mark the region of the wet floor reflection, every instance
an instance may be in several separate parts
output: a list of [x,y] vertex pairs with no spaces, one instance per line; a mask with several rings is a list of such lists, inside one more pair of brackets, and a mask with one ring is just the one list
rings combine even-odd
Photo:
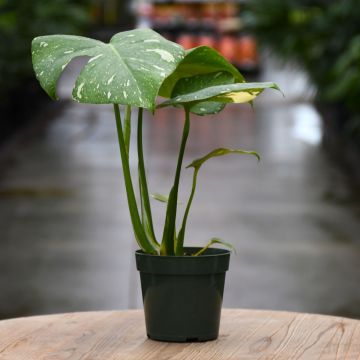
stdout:
[[[319,120],[312,106],[280,99],[273,105],[265,98],[258,103],[254,112],[250,106],[229,106],[219,115],[212,117],[193,117],[185,164],[217,147],[224,146],[258,150],[263,158],[259,164],[251,157],[233,157],[214,159],[202,168],[187,233],[188,244],[205,244],[213,235],[235,244],[239,255],[233,256],[227,280],[224,305],[230,307],[245,307],[314,312],[360,317],[359,269],[360,265],[359,218],[356,214],[357,205],[333,201],[347,193],[343,177],[319,149]],[[6,168],[0,182],[0,318],[69,311],[141,307],[138,277],[132,254],[136,247],[131,232],[120,169],[114,122],[111,106],[94,106],[69,103],[48,127],[14,153],[12,166]],[[182,112],[175,109],[162,109],[155,118],[148,113],[144,124],[146,160],[149,170],[151,192],[168,193],[172,179],[182,124]],[[189,169],[183,172],[180,201],[185,202],[190,189],[191,173]],[[163,225],[164,205],[154,202],[155,227],[159,234]],[[136,155],[133,147],[130,154],[132,168],[136,169]]]

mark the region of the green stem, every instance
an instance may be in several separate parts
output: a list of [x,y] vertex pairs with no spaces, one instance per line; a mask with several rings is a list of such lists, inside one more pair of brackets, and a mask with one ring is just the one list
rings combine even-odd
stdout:
[[138,118],[137,139],[138,161],[138,167],[139,185],[141,202],[141,206],[142,222],[146,233],[148,238],[152,243],[153,247],[159,248],[160,246],[156,239],[154,230],[153,225],[151,208],[148,188],[145,169],[143,152],[142,135],[143,113],[143,109],[139,107]]
[[173,186],[170,192],[169,199],[167,207],[165,224],[164,229],[160,252],[163,255],[175,255],[176,222],[177,203],[179,183],[180,177],[183,158],[186,144],[189,133],[190,127],[190,113],[188,108],[184,108],[185,112],[185,119],[181,142],[177,164],[174,182]]
[[123,134],[124,132],[124,139],[126,150],[128,157],[129,157],[130,140],[131,134],[131,106],[127,104],[125,112],[124,127]]
[[123,131],[122,128],[120,110],[118,104],[114,104],[114,110],[115,114],[119,145],[124,177],[129,209],[132,223],[136,239],[139,245],[144,252],[152,254],[156,254],[157,250],[150,242],[147,238],[146,234],[143,228],[138,211],[135,195],[132,183],[129,162],[127,154]]
[[189,212],[193,199],[195,192],[197,182],[198,168],[195,168],[194,171],[192,185],[191,193],[189,197],[188,201],[184,215],[181,228],[178,235],[176,245],[176,249],[175,253],[178,257],[184,254],[183,246],[185,234],[187,220]]

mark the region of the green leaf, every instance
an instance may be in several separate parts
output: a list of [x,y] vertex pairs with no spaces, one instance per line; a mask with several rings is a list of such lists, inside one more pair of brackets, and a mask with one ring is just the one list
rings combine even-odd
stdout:
[[239,149],[219,148],[217,148],[201,158],[195,160],[190,164],[185,168],[187,168],[192,167],[196,169],[199,169],[203,164],[203,163],[212,158],[226,155],[231,154],[254,155],[260,162],[260,157],[258,153],[254,151],[250,151]]
[[163,203],[168,203],[169,197],[169,196],[164,195],[157,193],[154,193],[150,194],[151,197],[156,200]]
[[[214,86],[226,84],[231,84],[235,82],[234,77],[231,73],[222,71],[212,72],[214,73],[196,75],[194,76],[183,78],[178,81],[173,89],[171,96],[173,98],[182,95],[187,94],[201,90],[210,86]],[[190,107],[190,112],[200,115],[212,114],[220,112],[226,105],[222,103],[210,101],[197,103]]]
[[179,64],[175,71],[168,77],[165,80],[160,88],[159,95],[168,98],[172,96],[173,89],[179,80],[183,78],[191,77],[195,75],[205,74],[219,72],[225,72],[230,73],[233,77],[235,82],[244,82],[244,78],[236,68],[214,49],[206,46],[199,46],[201,47],[194,48],[187,51],[185,56]]
[[183,58],[185,54],[184,50],[178,45],[169,41],[150,29],[139,29],[120,33],[113,36],[108,44],[85,37],[65,35],[55,35],[36,37],[32,43],[32,56],[35,73],[42,87],[52,98],[56,99],[56,84],[62,72],[71,60],[80,56],[87,56],[91,57],[77,78],[73,92],[73,100],[84,103],[114,103],[154,109],[156,96],[164,79],[172,73]]
[[[169,199],[169,196],[157,193],[153,193],[149,195],[151,196],[151,197],[156,200],[163,203],[168,203]],[[178,203],[176,204],[180,205],[183,203],[178,201]]]
[[176,245],[175,254],[179,256],[183,255],[183,243],[184,243],[187,221],[190,209],[194,196],[197,184],[197,177],[201,166],[208,160],[215,157],[223,156],[229,154],[239,154],[252,155],[256,157],[259,162],[260,158],[259,154],[254,151],[249,151],[238,149],[219,148],[212,151],[203,157],[195,160],[187,166],[187,168],[192,167],[194,168],[194,171],[191,191],[184,214],[181,227],[177,237],[177,241]]
[[183,105],[188,107],[200,102],[207,100],[207,101],[211,101],[227,103],[243,103],[252,101],[255,98],[265,89],[270,88],[275,89],[280,91],[279,87],[274,82],[264,82],[262,83],[239,83],[215,86],[211,86],[198,91],[178,96],[161,103],[158,107],[174,106]]
[[210,242],[203,248],[196,253],[191,256],[198,256],[205,252],[208,248],[214,244],[219,244],[223,245],[228,248],[236,254],[236,250],[234,246],[233,245],[218,238],[212,238]]

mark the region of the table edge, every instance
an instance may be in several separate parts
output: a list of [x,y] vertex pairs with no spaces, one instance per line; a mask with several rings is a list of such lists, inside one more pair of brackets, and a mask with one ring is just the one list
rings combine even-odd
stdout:
[[[111,315],[112,313],[121,314],[132,314],[130,313],[138,314],[143,313],[143,308],[137,309],[108,310],[90,311],[81,311],[75,312],[57,313],[37,315],[25,316],[1,320],[0,321],[0,325],[4,325],[13,322],[24,321],[39,320],[47,318],[50,320],[57,317],[72,316],[76,316],[96,314],[101,315]],[[267,315],[278,315],[299,316],[301,315],[306,316],[310,316],[319,317],[341,321],[348,321],[355,322],[360,324],[360,319],[356,319],[347,317],[337,316],[324,314],[304,312],[295,312],[283,310],[260,309],[244,308],[222,308],[221,317],[225,316],[229,313],[238,312],[240,316],[242,312],[243,313],[250,312]]]

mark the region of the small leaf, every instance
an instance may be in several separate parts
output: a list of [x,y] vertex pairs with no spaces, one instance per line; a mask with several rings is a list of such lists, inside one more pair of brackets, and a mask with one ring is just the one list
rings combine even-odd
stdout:
[[176,245],[176,255],[180,255],[183,254],[183,245],[184,241],[187,222],[188,217],[191,205],[194,197],[197,184],[197,178],[199,170],[203,163],[210,159],[214,157],[223,156],[229,154],[237,154],[254,155],[260,161],[260,156],[256,152],[237,149],[218,148],[212,151],[208,154],[203,157],[193,161],[187,168],[192,167],[194,168],[194,171],[191,191],[184,214],[181,227],[177,237],[178,239]]
[[219,53],[212,48],[205,46],[200,46],[187,51],[185,56],[179,64],[174,72],[168,77],[165,80],[160,88],[159,95],[168,98],[172,96],[173,90],[178,81],[183,78],[191,77],[195,75],[206,74],[218,72],[225,72],[230,74],[234,77],[234,82],[244,82],[244,79],[240,72]]
[[[156,193],[151,193],[150,195],[153,199],[163,203],[168,203],[169,198],[170,197],[162,194]],[[177,204],[180,205],[183,203],[178,201]]]
[[203,164],[203,163],[212,158],[226,155],[231,154],[254,155],[260,162],[260,157],[258,153],[254,151],[248,151],[240,149],[219,148],[217,148],[209,153],[203,157],[195,160],[190,164],[189,164],[186,168],[192,167],[198,170]]
[[91,56],[78,77],[73,92],[74,100],[84,103],[114,103],[154,109],[156,96],[164,79],[172,73],[183,58],[185,54],[184,50],[178,45],[169,41],[150,29],[138,29],[119,33],[112,37],[108,44],[85,37],[64,35],[55,35],[36,37],[32,43],[32,56],[35,73],[42,87],[52,98],[56,99],[56,84],[62,72],[71,60],[80,56]]
[[151,197],[156,200],[163,203],[167,203],[169,198],[168,196],[157,193],[153,193],[149,195],[151,196]]
[[233,245],[218,238],[212,238],[210,242],[203,248],[196,253],[191,256],[198,256],[205,252],[208,248],[214,244],[219,244],[223,245],[228,248],[236,254],[236,250],[234,246]]
[[238,103],[242,103],[249,102],[256,98],[264,89],[270,88],[275,89],[280,91],[279,87],[274,82],[264,82],[262,83],[240,83],[212,86],[190,93],[178,96],[177,96],[162,103],[157,107],[175,106],[179,105],[190,106],[190,107],[199,102],[205,101],[211,101],[227,103],[235,102]]
[[[214,86],[226,84],[234,84],[234,76],[228,72],[220,71],[206,74],[197,75],[180,79],[176,84],[172,92],[171,97],[174,98],[174,97],[198,91],[210,86]],[[200,115],[214,114],[220,112],[225,106],[226,104],[212,101],[206,101],[204,102],[200,102],[190,107],[190,112]]]

